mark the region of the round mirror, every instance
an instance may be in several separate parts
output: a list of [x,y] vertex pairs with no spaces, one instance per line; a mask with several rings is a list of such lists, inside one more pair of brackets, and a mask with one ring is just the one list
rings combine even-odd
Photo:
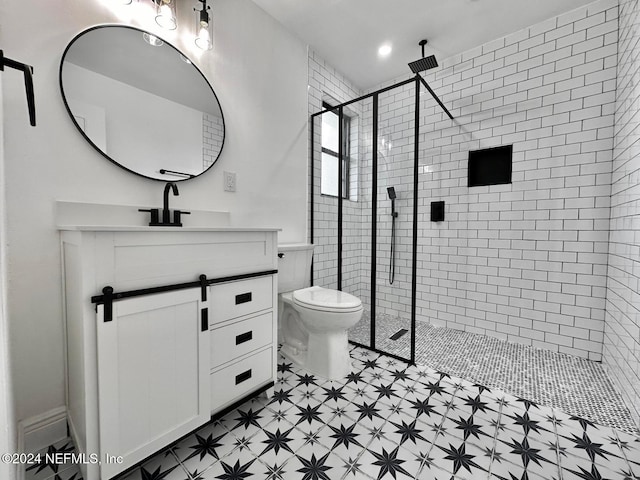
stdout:
[[224,120],[219,102],[211,86],[197,67],[175,47],[160,38],[136,28],[127,26],[97,26],[82,32],[71,41],[63,55],[60,68],[60,87],[66,107],[75,125],[85,138],[104,156],[125,169],[145,177],[165,181],[180,181],[200,175],[215,163],[223,147],[225,133]]

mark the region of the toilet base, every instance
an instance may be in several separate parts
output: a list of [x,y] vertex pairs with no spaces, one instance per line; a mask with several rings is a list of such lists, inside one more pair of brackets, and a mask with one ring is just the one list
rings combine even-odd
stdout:
[[319,335],[313,334],[309,334],[309,342],[307,350],[299,350],[289,345],[285,344],[281,345],[280,353],[286,358],[302,368],[320,377],[330,380],[343,380],[351,371],[351,362],[348,345],[348,336],[346,331],[340,331],[329,335],[325,334]]
[[291,361],[300,367],[305,368],[307,352],[298,350],[291,346],[287,344],[282,344],[280,349],[280,353],[287,359]]
[[337,332],[318,334],[309,332],[309,339],[306,368],[310,371],[330,380],[343,380],[351,371],[351,362],[348,345],[348,335],[346,330],[342,330]]

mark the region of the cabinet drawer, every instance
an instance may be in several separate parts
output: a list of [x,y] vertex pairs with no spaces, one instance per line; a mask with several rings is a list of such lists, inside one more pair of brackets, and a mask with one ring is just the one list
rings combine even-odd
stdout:
[[245,359],[211,374],[211,407],[213,412],[230,403],[239,399],[252,390],[272,379],[273,373],[273,349],[269,348]]
[[271,308],[273,303],[273,276],[262,277],[215,285],[211,287],[211,296],[210,307],[212,318],[212,323],[216,323]]
[[273,312],[268,312],[261,315],[226,325],[220,328],[215,328],[210,332],[211,336],[210,343],[210,366],[214,368],[233,359],[246,354],[258,348],[272,344],[273,338]]

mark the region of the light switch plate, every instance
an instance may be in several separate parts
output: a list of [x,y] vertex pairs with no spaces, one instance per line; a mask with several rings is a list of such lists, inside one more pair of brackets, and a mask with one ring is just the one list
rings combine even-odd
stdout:
[[224,175],[224,190],[230,192],[235,192],[236,190],[236,173],[232,172],[226,172],[225,170]]

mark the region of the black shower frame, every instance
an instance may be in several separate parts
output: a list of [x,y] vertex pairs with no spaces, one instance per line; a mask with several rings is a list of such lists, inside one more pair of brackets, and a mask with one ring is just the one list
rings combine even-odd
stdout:
[[[339,125],[342,125],[344,107],[369,98],[373,98],[373,109],[372,168],[373,172],[372,185],[371,258],[371,279],[370,346],[352,341],[350,343],[411,364],[415,364],[416,304],[417,274],[418,201],[419,134],[420,104],[420,85],[422,84],[450,118],[454,118],[420,74],[406,80],[315,113],[310,116],[311,129],[310,178],[310,240],[313,245],[314,238],[314,194],[315,136],[314,121],[315,117],[331,111],[338,110],[339,120]],[[376,269],[377,211],[377,199],[378,157],[377,147],[378,135],[378,100],[379,94],[411,83],[415,83],[414,154],[413,201],[413,251],[412,260],[411,303],[411,354],[409,359],[377,349],[375,345]],[[342,291],[342,225],[343,221],[342,172],[342,126],[339,130],[338,207],[338,223],[337,240],[338,254],[337,289]],[[310,277],[313,285],[313,266]]]

